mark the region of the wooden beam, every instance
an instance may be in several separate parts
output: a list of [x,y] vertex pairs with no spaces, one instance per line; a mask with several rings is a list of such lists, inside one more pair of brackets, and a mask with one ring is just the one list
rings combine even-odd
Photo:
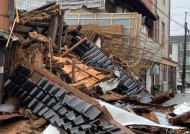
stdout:
[[16,23],[16,18],[15,18],[12,26],[11,31],[8,37],[7,43],[6,44],[6,48],[7,48],[10,42],[11,37]]
[[61,14],[59,24],[59,29],[58,34],[57,47],[58,45],[57,53],[58,57],[61,53],[61,46],[62,40],[63,26],[64,14],[64,10],[61,10]]
[[58,16],[55,16],[51,19],[48,31],[48,35],[51,39],[52,40],[52,44],[55,44],[55,41],[58,28]]
[[76,63],[75,59],[72,59],[72,83],[76,82],[75,81],[75,71]]
[[62,57],[66,56],[68,53],[80,45],[86,41],[87,41],[87,38],[86,37],[84,38],[79,41],[74,45],[67,51],[63,54],[60,56]]
[[49,46],[50,60],[50,72],[52,72],[52,66],[53,52],[52,41],[50,37],[49,38]]
[[26,22],[28,23],[24,24],[25,26],[36,27],[48,28],[50,24],[45,22]]

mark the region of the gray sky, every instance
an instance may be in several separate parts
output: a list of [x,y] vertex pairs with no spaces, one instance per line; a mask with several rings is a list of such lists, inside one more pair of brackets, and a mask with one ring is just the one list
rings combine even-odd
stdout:
[[[187,17],[188,27],[190,30],[190,0],[171,0],[171,18],[176,21],[183,25],[184,25],[185,17],[185,12],[188,12]],[[171,20],[171,36],[174,35],[172,36],[177,35],[184,35],[184,29],[182,27]]]

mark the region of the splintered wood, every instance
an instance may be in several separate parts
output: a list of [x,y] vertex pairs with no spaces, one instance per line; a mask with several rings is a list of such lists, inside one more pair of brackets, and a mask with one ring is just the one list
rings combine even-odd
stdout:
[[[20,15],[20,19],[19,23],[15,26],[14,33],[19,39],[19,44],[16,49],[15,57],[16,57],[14,65],[15,64],[16,65],[23,61],[27,61],[31,63],[40,68],[44,68],[46,63],[49,61],[48,55],[49,51],[49,37],[47,36],[47,32],[48,33],[53,35],[50,35],[56,37],[56,33],[52,30],[50,23],[52,19],[53,21],[54,16],[59,16],[59,13],[60,9],[59,5],[53,3],[48,6],[44,6],[39,8],[40,9],[33,10],[35,11],[26,12]],[[52,48],[51,52],[53,53],[53,48],[57,48],[55,44],[52,44]],[[57,24],[56,27],[58,27]]]
[[53,16],[57,14],[58,14],[59,10],[60,10],[60,6],[58,5],[53,5],[53,6],[46,8],[46,9],[34,11],[25,13],[20,16],[20,23],[23,24],[28,23],[26,22],[38,21],[40,22],[45,21],[45,22],[49,21],[52,17]]
[[[82,85],[86,85],[84,86],[88,88],[91,87],[98,82],[99,82],[105,79],[106,77],[107,79],[107,76],[103,74],[102,73],[95,70],[94,69],[87,66],[79,61],[75,59],[75,66],[74,64],[75,68],[74,75],[75,76],[74,83],[72,83],[72,86],[76,87]],[[63,63],[64,65],[65,66],[61,68],[61,69],[72,78],[73,78],[73,73],[72,68],[73,64],[72,59],[67,58],[55,57],[54,55],[54,59],[57,60],[58,63]]]

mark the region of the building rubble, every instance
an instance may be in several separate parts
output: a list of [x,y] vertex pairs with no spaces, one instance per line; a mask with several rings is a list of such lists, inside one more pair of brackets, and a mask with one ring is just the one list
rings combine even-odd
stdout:
[[[173,97],[173,93],[169,92],[164,93],[157,96],[152,95],[145,89],[139,76],[143,68],[133,65],[127,66],[126,57],[119,57],[119,53],[112,56],[108,55],[109,51],[108,48],[98,46],[97,39],[102,37],[106,40],[114,36],[112,43],[117,42],[122,43],[126,35],[113,35],[109,33],[103,37],[103,33],[87,28],[92,26],[88,26],[78,25],[72,26],[65,23],[63,14],[64,14],[57,3],[50,3],[37,9],[19,14],[19,22],[14,27],[13,35],[19,39],[16,45],[7,47],[12,47],[11,73],[7,78],[4,86],[5,104],[0,105],[0,125],[0,133],[5,134],[41,134],[62,134],[117,134],[168,133],[180,134],[189,132],[190,115],[188,110],[179,114],[175,113],[174,105],[163,106],[162,104]],[[112,44],[110,49],[114,49]],[[134,74],[135,70],[139,73]]]

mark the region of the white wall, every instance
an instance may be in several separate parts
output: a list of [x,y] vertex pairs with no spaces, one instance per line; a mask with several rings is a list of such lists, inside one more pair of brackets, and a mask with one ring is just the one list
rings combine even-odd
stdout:
[[179,58],[178,53],[178,43],[173,43],[171,44],[172,46],[172,54],[170,54],[170,57],[173,61],[178,62],[178,56]]
[[170,23],[170,19],[167,17],[170,16],[170,0],[165,0],[165,4],[164,5],[163,0],[157,0],[157,7],[160,9],[157,9],[157,13],[159,17],[159,28],[160,26],[159,33],[159,43],[163,44],[162,43],[162,21],[165,25],[165,38],[163,50],[164,54],[163,52],[163,57],[168,58],[168,54],[169,40],[169,35]]

